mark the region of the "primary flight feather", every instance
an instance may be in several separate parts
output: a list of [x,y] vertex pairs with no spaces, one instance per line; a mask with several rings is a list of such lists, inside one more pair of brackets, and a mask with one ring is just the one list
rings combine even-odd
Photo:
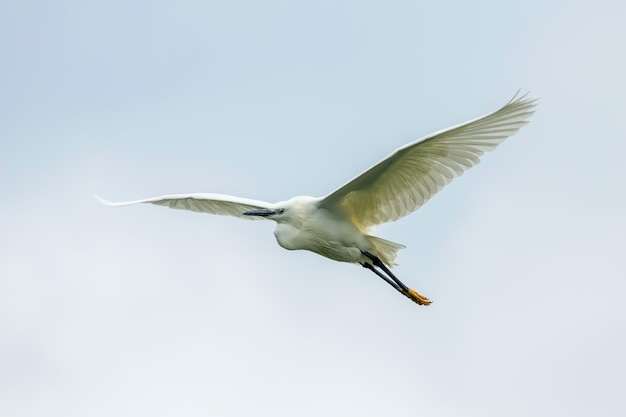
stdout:
[[420,305],[430,305],[430,300],[403,284],[387,267],[394,265],[396,253],[403,245],[369,235],[368,230],[373,226],[398,219],[418,209],[447,184],[478,163],[485,152],[492,150],[526,124],[534,111],[536,100],[516,95],[500,109],[486,115],[456,126],[433,133],[399,148],[375,165],[326,196],[319,198],[300,196],[276,204],[226,195],[205,193],[169,195],[127,202],[114,203],[99,199],[104,205],[117,206],[150,203],[169,207],[213,214],[228,215],[246,219],[270,219],[278,222],[274,234],[279,244],[289,250],[308,250],[338,261],[357,263],[372,271],[401,293]]

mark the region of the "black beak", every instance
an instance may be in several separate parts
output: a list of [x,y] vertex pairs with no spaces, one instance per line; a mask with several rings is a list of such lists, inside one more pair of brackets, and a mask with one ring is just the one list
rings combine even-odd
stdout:
[[271,216],[276,214],[276,211],[269,209],[256,209],[258,210],[254,210],[248,211],[243,213],[243,215],[250,216],[257,216],[266,217]]

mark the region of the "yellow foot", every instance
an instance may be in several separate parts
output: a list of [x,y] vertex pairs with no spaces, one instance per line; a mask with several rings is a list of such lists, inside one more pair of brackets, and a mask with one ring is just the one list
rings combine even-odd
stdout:
[[432,302],[427,298],[421,295],[412,289],[408,288],[408,293],[404,293],[407,297],[416,303],[420,305],[424,305],[427,306],[431,304]]

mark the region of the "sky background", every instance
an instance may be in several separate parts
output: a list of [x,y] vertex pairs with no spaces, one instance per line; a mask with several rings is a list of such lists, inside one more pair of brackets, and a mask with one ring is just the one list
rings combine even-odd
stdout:
[[[0,416],[323,416],[625,416],[626,290],[624,196],[626,3],[622,1],[385,1],[229,1],[22,1],[0,3],[0,356]],[[275,243],[272,222],[250,222],[147,205],[113,209],[98,204],[93,194],[120,201],[173,193],[216,192],[276,202],[297,195],[324,195],[410,140],[498,109],[520,88],[541,100],[532,122],[410,217],[379,227],[374,234],[408,246],[399,255],[396,275],[435,302],[429,307],[417,307],[363,268],[337,263],[307,252],[286,252]]]

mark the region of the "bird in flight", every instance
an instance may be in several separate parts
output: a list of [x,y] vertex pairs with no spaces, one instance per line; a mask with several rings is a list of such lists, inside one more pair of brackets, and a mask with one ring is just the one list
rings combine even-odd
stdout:
[[276,221],[274,234],[279,246],[289,250],[307,250],[337,261],[359,264],[373,272],[396,290],[419,305],[431,305],[429,299],[408,287],[393,274],[389,268],[395,265],[397,251],[406,246],[368,234],[371,228],[380,224],[396,220],[418,209],[447,184],[478,163],[484,152],[492,150],[527,123],[534,110],[537,100],[516,94],[509,102],[499,109],[482,117],[433,133],[399,148],[379,162],[337,189],[322,197],[299,196],[274,204],[262,201],[220,194],[203,193],[168,195],[127,202],[110,202],[97,197],[106,206],[120,206],[147,203],[211,214],[235,216],[244,219],[263,219]]

